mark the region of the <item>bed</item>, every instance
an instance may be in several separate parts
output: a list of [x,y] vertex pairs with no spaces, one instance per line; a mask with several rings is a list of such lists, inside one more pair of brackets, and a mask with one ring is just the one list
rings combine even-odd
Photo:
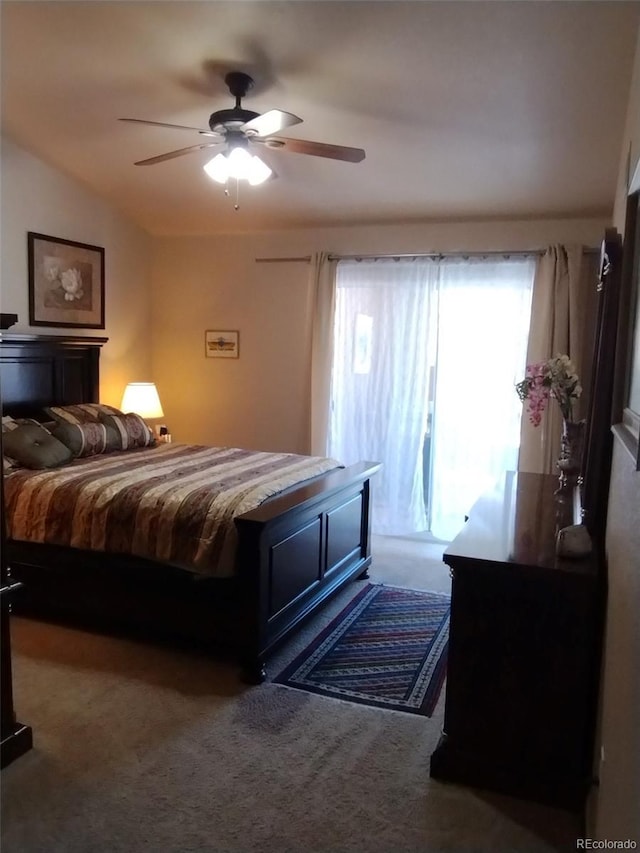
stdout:
[[[12,576],[24,585],[14,602],[14,613],[76,624],[86,627],[196,643],[199,648],[233,655],[240,662],[244,680],[255,683],[265,680],[267,657],[331,596],[355,578],[366,577],[370,561],[370,480],[381,465],[365,461],[346,467],[332,468],[266,499],[257,507],[234,517],[234,551],[229,576],[213,576],[206,571],[192,571],[179,563],[149,559],[136,554],[36,542],[9,536],[7,554]],[[100,349],[106,338],[14,335],[4,333],[0,342],[0,362],[3,415],[46,421],[45,408],[98,401]],[[180,452],[170,447],[145,450],[144,455]]]

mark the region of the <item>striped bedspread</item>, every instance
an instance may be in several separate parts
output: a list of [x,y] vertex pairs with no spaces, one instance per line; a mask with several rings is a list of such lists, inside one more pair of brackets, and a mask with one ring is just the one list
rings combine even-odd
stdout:
[[334,459],[191,445],[168,444],[150,448],[77,459],[67,467],[42,471],[18,470],[5,478],[4,492],[8,534],[13,539],[137,556],[173,564],[207,576],[227,577],[233,574],[236,543],[234,517],[249,511],[281,491],[340,466]]

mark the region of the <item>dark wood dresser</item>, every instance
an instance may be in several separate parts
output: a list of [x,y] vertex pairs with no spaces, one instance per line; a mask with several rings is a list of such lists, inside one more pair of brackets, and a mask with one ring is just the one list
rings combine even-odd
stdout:
[[592,779],[592,754],[604,589],[597,555],[564,560],[556,557],[556,532],[575,521],[574,493],[554,494],[559,485],[557,476],[508,472],[499,486],[476,503],[463,529],[443,554],[452,574],[452,602],[444,731],[431,760],[431,775],[436,778],[471,785],[578,811],[582,808]]

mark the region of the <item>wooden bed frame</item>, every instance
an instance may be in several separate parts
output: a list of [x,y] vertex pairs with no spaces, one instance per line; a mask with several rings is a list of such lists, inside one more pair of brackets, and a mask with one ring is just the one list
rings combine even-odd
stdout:
[[[256,684],[266,677],[265,660],[272,651],[331,596],[353,579],[366,577],[370,562],[370,480],[381,464],[364,462],[336,470],[266,501],[256,509],[237,518],[238,546],[235,577],[228,579],[203,578],[182,569],[132,557],[10,540],[6,544],[12,576],[24,584],[14,603],[14,613],[79,624],[86,627],[194,641],[202,648],[231,652],[239,657],[245,679]],[[44,420],[43,406],[98,401],[100,348],[107,338],[12,335],[4,333],[0,342],[0,360],[3,414]]]

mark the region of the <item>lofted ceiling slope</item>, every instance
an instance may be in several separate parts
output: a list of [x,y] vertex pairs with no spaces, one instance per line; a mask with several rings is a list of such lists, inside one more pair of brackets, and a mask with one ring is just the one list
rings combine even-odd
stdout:
[[[418,2],[354,0],[350,2],[273,2],[269,0],[113,2],[17,2],[0,3],[2,132],[50,164],[82,182],[153,234],[199,234],[332,225],[445,220],[610,215],[613,203],[640,10],[640,3],[548,0]],[[121,116],[206,128],[210,112],[234,105],[222,78],[228,70],[250,72],[256,82],[242,106],[260,113],[276,108],[299,115],[304,122],[287,130],[286,136],[366,149],[366,160],[355,164],[269,149],[263,155],[279,176],[259,187],[241,187],[239,211],[201,168],[213,152],[201,151],[151,166],[135,166],[133,162],[203,141],[195,132],[118,122]]]

